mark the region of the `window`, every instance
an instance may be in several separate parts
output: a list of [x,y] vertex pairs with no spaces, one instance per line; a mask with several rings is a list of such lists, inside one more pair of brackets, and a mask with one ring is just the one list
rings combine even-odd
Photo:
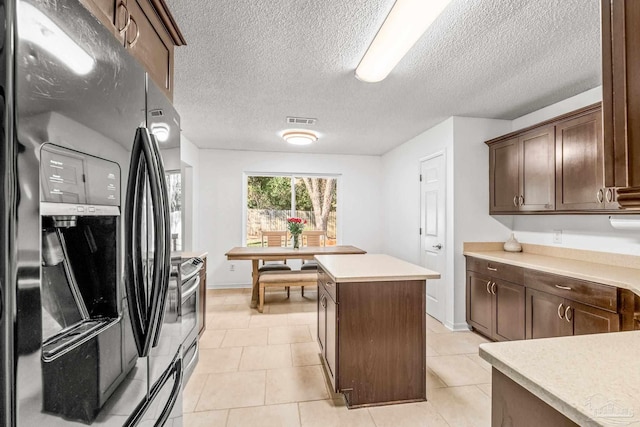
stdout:
[[182,192],[181,173],[180,169],[175,171],[166,171],[165,173],[168,190],[169,200],[170,223],[171,237],[171,251],[182,251]]
[[306,230],[325,230],[327,234],[326,245],[335,245],[337,240],[337,177],[326,177],[295,175],[284,175],[272,176],[255,174],[247,177],[247,207],[246,240],[247,246],[261,245],[261,231],[270,231],[287,230],[287,217],[299,217],[307,220]]

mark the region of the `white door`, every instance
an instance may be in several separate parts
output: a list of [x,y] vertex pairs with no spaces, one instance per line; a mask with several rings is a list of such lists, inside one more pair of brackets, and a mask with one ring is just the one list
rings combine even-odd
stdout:
[[427,280],[427,287],[426,291],[427,299],[426,303],[427,313],[440,321],[444,323],[445,304],[444,300],[445,296],[446,271],[445,228],[446,211],[445,202],[445,158],[444,153],[439,153],[421,162],[421,260],[424,267],[437,272],[441,274],[441,278],[436,280]]

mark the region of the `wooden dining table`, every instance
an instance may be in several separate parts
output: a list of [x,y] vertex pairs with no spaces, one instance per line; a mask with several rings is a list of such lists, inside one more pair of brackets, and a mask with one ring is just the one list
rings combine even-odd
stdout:
[[291,247],[234,247],[225,254],[229,261],[238,260],[252,260],[252,287],[251,308],[257,307],[259,290],[258,285],[258,276],[259,260],[270,261],[288,259],[301,259],[308,260],[313,259],[315,255],[339,255],[364,254],[367,252],[354,246],[346,245],[337,245],[339,246],[314,247],[310,246],[295,249]]

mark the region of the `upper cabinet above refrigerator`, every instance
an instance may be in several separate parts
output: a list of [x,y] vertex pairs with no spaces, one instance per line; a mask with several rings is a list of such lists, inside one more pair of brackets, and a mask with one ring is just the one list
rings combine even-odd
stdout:
[[171,13],[163,0],[81,0],[82,4],[90,10],[111,32],[118,40],[145,68],[156,83],[171,101],[173,97],[174,47],[187,44]]
[[637,77],[640,73],[640,3],[636,0],[601,0],[603,77],[603,115],[605,162],[605,179],[607,187],[618,187],[618,203],[622,209],[640,209],[640,81]]

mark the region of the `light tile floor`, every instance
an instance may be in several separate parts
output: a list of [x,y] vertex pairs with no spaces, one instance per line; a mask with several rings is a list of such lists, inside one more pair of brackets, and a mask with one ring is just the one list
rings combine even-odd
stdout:
[[249,308],[250,289],[207,291],[207,329],[200,340],[200,360],[184,391],[184,427],[250,426],[317,427],[344,426],[405,426],[486,427],[490,425],[491,366],[478,357],[478,346],[487,340],[473,332],[451,332],[434,319],[427,315],[427,402],[348,410],[340,396],[331,392],[324,374],[316,342],[316,291],[305,290],[305,298],[301,297],[299,288],[291,289],[291,297],[288,301],[284,292],[270,290],[266,297],[265,314]]

